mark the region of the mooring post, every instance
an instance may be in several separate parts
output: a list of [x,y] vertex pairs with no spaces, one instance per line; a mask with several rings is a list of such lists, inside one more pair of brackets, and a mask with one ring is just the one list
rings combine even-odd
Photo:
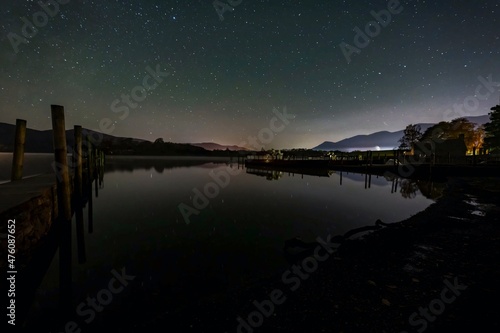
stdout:
[[64,109],[61,105],[51,105],[52,126],[53,128],[54,153],[56,166],[57,191],[59,227],[59,272],[60,294],[60,301],[61,309],[66,313],[71,306],[72,294],[71,283],[72,279],[71,268],[71,247],[71,220],[72,216],[71,207],[71,195],[69,171],[67,157],[67,152]]
[[76,217],[76,223],[77,245],[78,261],[81,265],[82,264],[86,262],[86,258],[84,228],[84,222],[83,209],[81,201],[76,204],[77,205],[75,213]]
[[75,124],[74,129],[75,142],[74,153],[74,163],[76,164],[75,173],[75,202],[76,228],[77,238],[78,260],[80,264],[85,263],[86,259],[85,249],[84,234],[83,209],[83,159],[82,136],[82,127]]
[[75,124],[74,129],[75,142],[74,153],[74,163],[76,164],[75,173],[75,191],[78,197],[81,198],[83,191],[82,184],[83,180],[82,151],[82,127]]
[[64,107],[57,105],[51,105],[52,124],[53,128],[54,148],[55,161],[56,165],[58,198],[59,210],[59,216],[63,218],[66,221],[71,220],[71,198],[70,181],[67,157],[66,135],[65,126]]
[[11,181],[21,180],[23,174],[24,156],[26,133],[26,120],[18,119],[16,121],[15,144],[14,149],[12,166]]
[[91,141],[90,136],[87,136],[86,141],[87,139],[87,149],[88,147],[87,154],[87,171],[88,181],[91,182],[92,182],[93,168],[93,145]]
[[98,175],[99,169],[98,158],[99,154],[97,148],[95,150],[95,157],[96,155],[95,161],[95,165],[93,177],[95,190],[95,196],[97,199],[99,194],[98,191]]
[[93,233],[93,195],[92,186],[92,182],[89,178],[89,180],[86,185],[87,186],[88,198],[88,233],[91,234]]

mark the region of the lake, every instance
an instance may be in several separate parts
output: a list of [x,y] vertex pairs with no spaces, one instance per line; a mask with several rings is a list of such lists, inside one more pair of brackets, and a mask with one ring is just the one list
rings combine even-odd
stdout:
[[[155,309],[148,312],[152,315],[185,306],[200,299],[227,292],[283,272],[290,266],[284,255],[284,241],[297,237],[307,242],[330,235],[338,235],[359,227],[373,225],[377,219],[390,223],[400,222],[433,204],[436,191],[430,183],[348,173],[332,172],[327,177],[249,170],[225,158],[213,161],[201,158],[144,158],[108,157],[103,180],[98,189],[98,197],[93,199],[93,232],[85,234],[86,262],[79,263],[76,249],[77,239],[73,227],[73,241],[72,282],[74,315],[79,304],[106,287],[113,276],[112,270],[124,270],[135,277],[122,295],[118,295],[106,310],[89,323],[93,325],[107,318],[112,318],[130,305],[126,299],[140,300]],[[62,331],[61,323],[54,324],[58,303],[58,278],[59,256],[55,255],[40,287],[30,312],[31,325]],[[26,174],[34,174],[50,171],[52,155],[27,154]],[[8,179],[10,170],[4,171],[10,154],[3,154],[1,179]],[[75,315],[75,321],[82,327],[86,325],[87,316]],[[87,205],[84,214],[85,231],[88,229]]]

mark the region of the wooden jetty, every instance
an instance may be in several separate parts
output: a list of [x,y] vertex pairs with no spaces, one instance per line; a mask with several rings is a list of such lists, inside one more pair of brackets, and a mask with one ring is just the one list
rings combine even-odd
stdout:
[[104,154],[87,138],[83,139],[82,126],[75,126],[75,144],[70,164],[68,160],[68,151],[63,106],[52,105],[51,110],[54,141],[54,152],[53,173],[22,179],[24,159],[24,144],[26,137],[26,121],[17,119],[16,124],[15,150],[13,156],[11,182],[0,184],[0,228],[2,253],[0,259],[0,267],[6,271],[8,263],[6,250],[8,242],[7,237],[8,233],[7,226],[9,220],[15,220],[15,267],[8,269],[17,271],[16,292],[17,321],[21,323],[30,306],[36,291],[52,261],[55,253],[59,249],[59,274],[61,308],[71,312],[72,284],[71,264],[72,256],[71,251],[72,219],[76,214],[76,225],[78,256],[80,264],[85,261],[85,251],[83,219],[83,208],[88,204],[89,215],[88,220],[90,234],[93,222],[92,211],[93,182],[96,186],[96,195],[98,178],[102,182],[101,176],[104,163]]

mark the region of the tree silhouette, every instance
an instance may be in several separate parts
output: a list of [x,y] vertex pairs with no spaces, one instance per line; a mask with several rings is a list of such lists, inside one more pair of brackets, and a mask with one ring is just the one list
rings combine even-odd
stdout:
[[398,142],[400,143],[399,148],[400,149],[411,149],[414,143],[418,142],[422,137],[421,127],[418,125],[413,125],[411,124],[406,127],[404,131],[403,136]]
[[438,139],[440,140],[457,139],[463,133],[466,146],[468,151],[472,151],[474,147],[481,147],[483,143],[484,133],[483,127],[471,122],[467,119],[462,117],[463,118],[457,118],[449,122],[441,122],[428,128],[424,133],[422,137],[423,140],[434,140]]
[[490,117],[490,122],[484,125],[485,131],[485,144],[488,148],[492,150],[496,150],[500,149],[500,105],[495,105],[497,106],[491,108],[492,112],[489,113]]

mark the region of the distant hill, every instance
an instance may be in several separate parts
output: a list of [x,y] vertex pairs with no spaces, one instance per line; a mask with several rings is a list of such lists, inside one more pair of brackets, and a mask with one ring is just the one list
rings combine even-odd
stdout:
[[[27,128],[25,148],[25,152],[38,153],[49,153],[53,152],[53,139],[52,130],[47,130],[41,131]],[[15,130],[16,126],[12,124],[0,123],[0,151],[5,152],[9,152],[13,151],[15,135]],[[103,134],[90,130],[84,130],[84,133],[98,138],[98,135],[102,135],[102,140],[101,144],[107,146],[115,146],[127,142],[137,144],[148,141],[142,139],[124,138]],[[68,146],[74,146],[74,129],[66,130],[66,138]]]
[[[316,150],[323,150],[327,151],[342,150],[346,151],[359,150],[368,150],[366,149],[374,150],[378,149],[385,150],[396,148],[399,144],[398,141],[403,135],[403,130],[393,132],[383,131],[365,135],[358,135],[336,142],[326,141],[311,149]],[[489,115],[480,116],[465,117],[470,121],[479,125],[483,125],[489,121]],[[428,128],[435,124],[421,123],[420,126],[423,132]]]
[[[99,147],[109,154],[138,155],[210,155],[210,152],[202,148],[187,144],[178,144],[169,142],[165,143],[156,144],[146,140],[131,138],[117,137],[100,133],[90,130],[83,129],[84,135],[90,135],[91,137],[98,138],[102,135],[102,139],[99,139]],[[27,128],[25,151],[29,153],[53,153],[53,139],[52,130],[39,131]],[[12,152],[14,148],[15,129],[15,125],[3,123],[0,123],[0,152]],[[70,147],[74,146],[74,129],[66,130],[66,135],[67,145]]]
[[231,151],[246,151],[249,149],[242,147],[241,147],[234,145],[222,145],[215,143],[209,142],[206,142],[202,143],[192,143],[191,145],[204,148],[205,149],[210,151],[217,150],[225,150],[227,149]]

